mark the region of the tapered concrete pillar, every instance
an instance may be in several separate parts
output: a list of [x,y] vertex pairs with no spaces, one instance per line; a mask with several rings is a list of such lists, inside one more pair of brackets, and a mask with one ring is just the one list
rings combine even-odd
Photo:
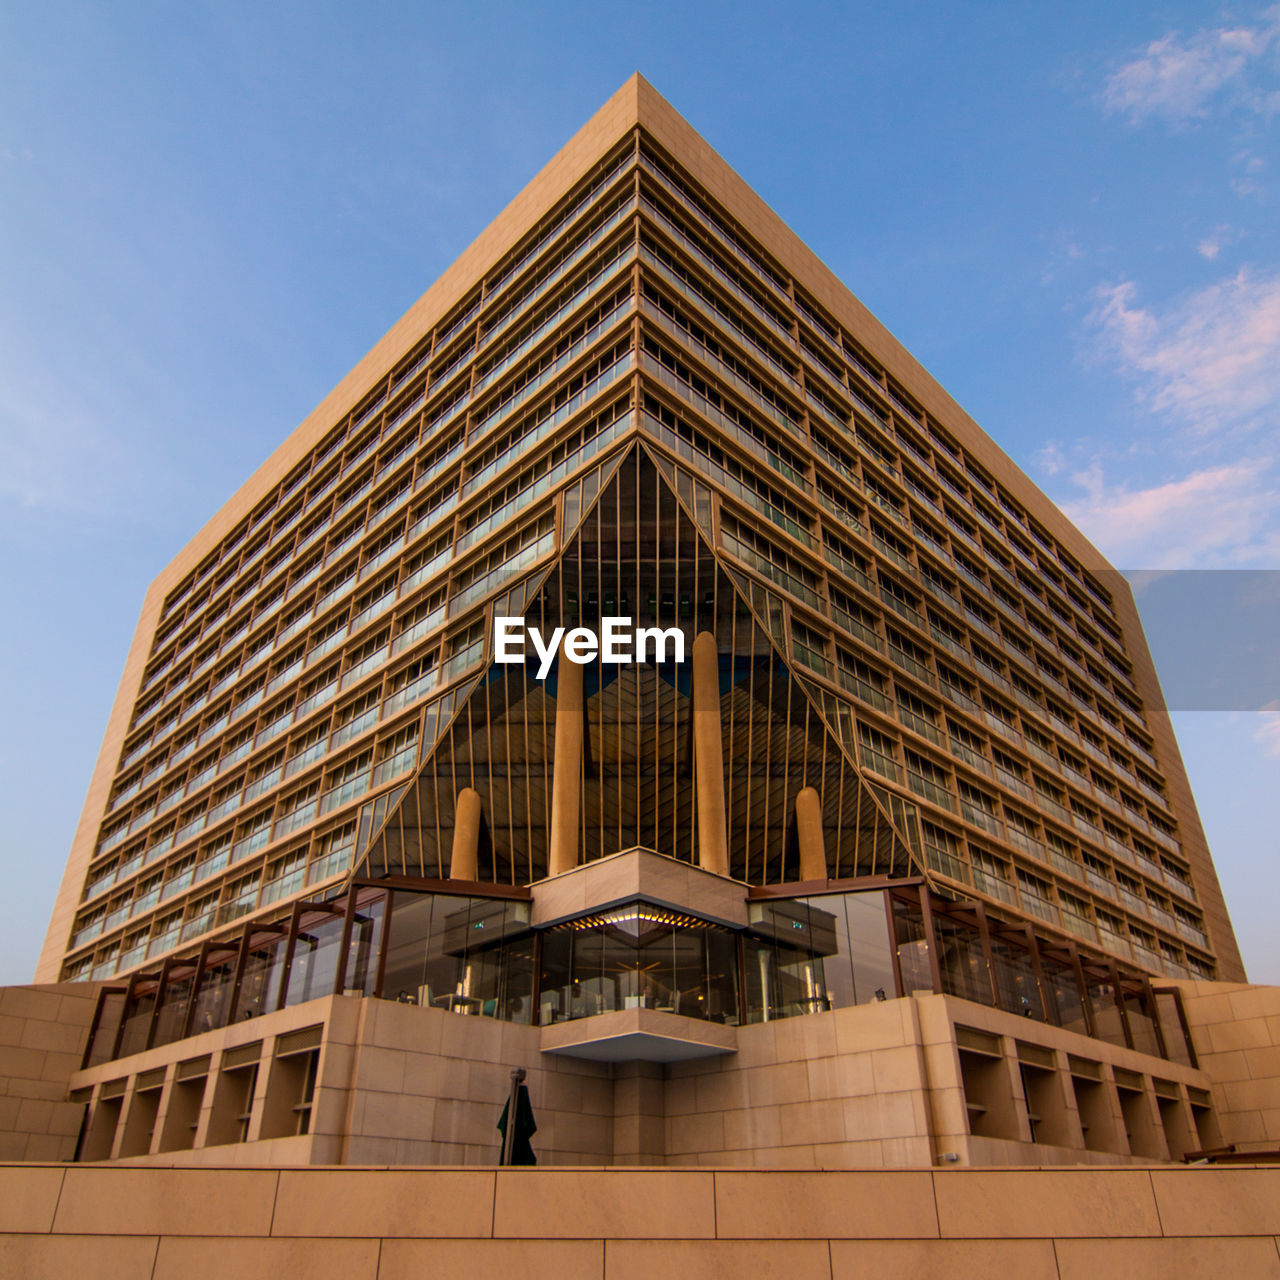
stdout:
[[474,789],[467,787],[459,791],[455,812],[455,820],[449,878],[473,881],[478,880],[478,852],[482,813],[481,797]]
[[796,795],[795,810],[800,866],[800,879],[804,881],[828,879],[828,874],[825,852],[821,800],[817,791],[812,787],[805,787]]
[[548,874],[554,875],[573,869],[578,863],[578,843],[581,818],[581,781],[583,750],[583,667],[567,658],[562,648],[558,659],[551,825]]
[[724,877],[729,874],[724,784],[723,750],[720,711],[718,651],[714,636],[708,632],[700,632],[694,641],[692,687],[696,808],[698,824],[699,864],[704,869]]

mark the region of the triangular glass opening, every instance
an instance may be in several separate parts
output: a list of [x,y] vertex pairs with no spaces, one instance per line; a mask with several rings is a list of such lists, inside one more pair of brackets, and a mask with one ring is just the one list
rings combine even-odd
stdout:
[[[843,748],[847,761],[867,783],[870,796],[880,812],[876,830],[888,823],[916,856],[916,873],[929,877],[920,857],[922,848],[917,805],[865,777],[857,762],[860,753],[857,714],[854,704],[803,674],[815,663],[829,675],[835,670],[828,659],[802,646],[794,633],[788,636],[783,600],[777,593],[730,565],[726,571],[765,628],[812,705]],[[712,503],[706,485],[680,465],[660,455],[654,459],[688,511],[710,538]],[[794,535],[799,529],[779,510],[769,507],[768,517]]]
[[[691,693],[693,641],[700,631],[714,634],[719,652],[719,693],[730,874],[757,885],[798,880],[800,871],[795,825],[795,796],[807,786],[820,794],[828,876],[914,874],[910,853],[822,714],[687,511],[711,511],[710,492],[683,472],[674,479],[688,491],[681,502],[646,450],[637,445],[614,470],[551,570],[509,591],[497,614],[528,596],[523,622],[547,637],[558,627],[599,630],[604,617],[630,618],[629,627],[679,631],[685,645],[683,664],[671,652],[620,665],[591,661],[583,670],[581,794],[577,847],[583,863],[637,846],[696,863],[698,855]],[[368,849],[365,874],[445,878],[449,873],[457,795],[468,786],[479,794],[485,821],[478,874],[482,881],[527,884],[548,874],[559,660],[538,680],[538,659],[528,644],[526,664],[490,664],[437,742],[402,801]]]

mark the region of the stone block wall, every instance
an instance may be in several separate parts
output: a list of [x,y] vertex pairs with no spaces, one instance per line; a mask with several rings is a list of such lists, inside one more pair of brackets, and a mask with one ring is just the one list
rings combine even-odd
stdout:
[[1178,983],[1201,1069],[1210,1077],[1222,1140],[1244,1149],[1280,1148],[1280,987],[1218,982]]
[[739,1028],[737,1054],[671,1065],[665,1089],[665,1148],[669,1164],[817,1167],[930,1166],[932,1160],[925,1071],[914,999],[858,1006]]
[[360,1021],[351,1050],[350,1102],[343,1164],[420,1164],[497,1165],[501,1140],[496,1125],[509,1094],[511,1069],[524,1066],[538,1128],[533,1144],[541,1164],[608,1164],[613,1151],[613,1082],[609,1065],[541,1053],[539,1028],[379,1000],[360,1001]]
[[68,1101],[69,1081],[82,1062],[99,988],[95,983],[60,983],[0,988],[0,1160],[62,1161],[72,1159],[85,1109],[82,1103]]
[[[1122,1164],[1174,1159],[1201,1146],[1190,1103],[1211,1085],[1208,1074],[949,996],[921,995],[735,1028],[736,1051],[675,1063],[595,1061],[544,1050],[544,1030],[398,1002],[330,996],[76,1073],[70,1085],[94,1098],[82,1159],[193,1165],[497,1165],[498,1123],[514,1067],[525,1068],[538,1128],[533,1144],[542,1165],[840,1168],[927,1168],[933,1165]],[[299,1082],[281,1056],[301,1036],[318,1047],[314,1096],[306,1132],[286,1137]]]
[[319,1280],[403,1280],[424,1275],[466,1276],[470,1280],[651,1280],[654,1275],[706,1279],[750,1274],[799,1280],[909,1280],[1008,1273],[1026,1280],[1089,1280],[1112,1275],[1188,1280],[1280,1278],[1280,1168],[1213,1168],[813,1172],[677,1170],[97,1169],[30,1165],[0,1167],[0,1274],[27,1277],[95,1276],[95,1280],[212,1280],[225,1277],[304,1275]]

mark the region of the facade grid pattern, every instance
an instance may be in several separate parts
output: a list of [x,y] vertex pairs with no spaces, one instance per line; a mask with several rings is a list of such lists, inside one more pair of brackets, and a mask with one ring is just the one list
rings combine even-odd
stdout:
[[[560,564],[611,464],[641,441],[695,514],[697,524],[939,894],[984,903],[991,916],[1166,976],[1217,976],[1220,942],[1213,937],[1131,656],[1143,639],[1128,632],[1114,603],[1118,579],[1080,563],[1012,487],[998,481],[964,444],[965,434],[925,409],[838,319],[647,133],[635,128],[370,387],[292,469],[165,597],[62,958],[62,977],[107,979],[346,890],[381,827],[412,788],[492,661],[492,616],[523,610],[528,588]],[[682,599],[658,602],[658,622],[678,623]],[[746,878],[776,884],[786,867],[763,864]]]

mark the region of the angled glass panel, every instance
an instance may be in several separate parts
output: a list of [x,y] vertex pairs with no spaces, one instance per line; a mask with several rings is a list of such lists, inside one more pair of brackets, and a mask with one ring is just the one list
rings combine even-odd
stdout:
[[[490,663],[427,755],[418,776],[369,849],[365,872],[444,879],[450,872],[458,795],[471,788],[481,800],[477,877],[482,881],[524,885],[547,875],[561,660],[549,646],[558,629],[586,628],[600,636],[606,619],[619,619],[621,661],[605,662],[600,654],[583,665],[578,858],[583,863],[638,846],[693,863],[698,860],[692,701],[692,645],[701,632],[715,639],[730,870],[735,878],[762,884],[798,880],[801,865],[794,809],[799,792],[810,786],[820,795],[827,876],[914,874],[909,850],[823,714],[771,632],[786,639],[778,598],[729,576],[689,510],[711,511],[710,494],[699,480],[676,470],[670,483],[645,449],[635,446],[596,489],[588,480],[564,494],[563,518],[578,524],[551,570],[509,592],[499,604],[523,619],[524,662]],[[542,640],[541,654],[531,639],[533,628]]]

